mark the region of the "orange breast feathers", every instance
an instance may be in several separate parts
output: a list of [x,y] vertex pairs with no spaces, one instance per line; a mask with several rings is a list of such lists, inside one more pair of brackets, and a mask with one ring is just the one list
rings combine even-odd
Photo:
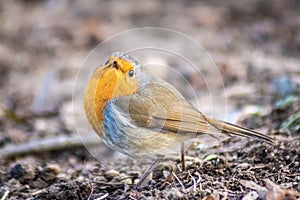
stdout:
[[135,66],[130,62],[124,59],[117,57],[112,56],[109,60],[107,64],[96,69],[93,74],[89,81],[85,96],[84,108],[89,122],[97,133],[101,135],[100,131],[100,127],[103,122],[105,117],[104,114],[105,108],[108,102],[114,98],[121,96],[125,96],[133,94],[139,89],[140,85],[137,79],[133,76],[135,72],[134,71]]

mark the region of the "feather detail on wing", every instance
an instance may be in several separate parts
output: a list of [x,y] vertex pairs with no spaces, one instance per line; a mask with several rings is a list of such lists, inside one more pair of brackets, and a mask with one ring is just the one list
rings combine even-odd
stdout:
[[172,106],[171,106],[164,112],[159,111],[153,113],[151,117],[152,119],[152,124],[149,124],[150,127],[153,124],[162,126],[162,129],[165,130],[180,133],[187,133],[210,134],[218,134],[221,132],[214,127],[210,125],[203,115],[190,104],[185,101],[179,101],[177,102],[173,102]]
[[115,102],[121,109],[129,115],[134,123],[138,126],[158,131],[162,133],[169,132],[173,132],[181,134],[189,133],[208,134],[214,137],[218,137],[222,133],[229,135],[229,136],[234,135],[246,137],[253,137],[264,140],[271,143],[275,141],[272,138],[257,132],[232,124],[208,117],[203,114],[186,101],[178,91],[170,85],[157,79],[152,79],[150,84],[147,85],[135,94],[130,96],[118,98]]

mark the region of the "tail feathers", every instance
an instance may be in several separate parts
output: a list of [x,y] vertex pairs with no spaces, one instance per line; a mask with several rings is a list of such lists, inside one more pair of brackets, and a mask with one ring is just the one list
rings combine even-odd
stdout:
[[274,143],[275,141],[274,139],[268,136],[252,130],[235,125],[230,123],[217,120],[211,118],[207,118],[208,123],[224,133],[226,133],[230,135],[235,135],[245,137],[253,137],[259,139],[261,139],[269,143]]

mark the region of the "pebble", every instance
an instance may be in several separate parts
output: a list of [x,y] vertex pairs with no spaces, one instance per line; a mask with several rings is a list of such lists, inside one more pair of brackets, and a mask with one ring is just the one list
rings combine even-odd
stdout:
[[13,178],[16,178],[18,180],[22,183],[24,183],[28,182],[28,181],[33,179],[36,175],[36,171],[35,165],[27,163],[25,163],[19,162],[21,163],[17,163],[11,168],[10,172],[10,176]]
[[48,164],[50,165],[46,166],[46,168],[42,170],[42,173],[41,173],[43,177],[43,180],[52,180],[56,179],[57,175],[60,174],[61,170],[59,166],[54,164]]
[[257,192],[253,191],[250,192],[241,199],[243,200],[256,200],[259,196]]
[[244,170],[249,169],[251,166],[251,164],[247,163],[242,163],[238,165],[235,167],[243,169]]
[[107,180],[111,180],[115,177],[120,176],[120,173],[117,171],[113,169],[106,171],[104,175]]

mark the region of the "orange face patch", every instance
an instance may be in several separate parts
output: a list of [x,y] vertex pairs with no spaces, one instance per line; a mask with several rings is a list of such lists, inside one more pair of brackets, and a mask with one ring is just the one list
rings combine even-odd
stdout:
[[[89,121],[92,125],[95,130],[99,130],[100,127],[104,119],[104,113],[107,102],[116,97],[130,95],[135,93],[139,89],[140,85],[137,80],[137,79],[129,77],[128,72],[134,68],[135,64],[126,59],[121,58],[116,56],[111,56],[107,65],[100,67],[96,69],[90,80],[86,91],[85,98],[85,109]],[[116,61],[117,66],[114,66],[114,61]]]

